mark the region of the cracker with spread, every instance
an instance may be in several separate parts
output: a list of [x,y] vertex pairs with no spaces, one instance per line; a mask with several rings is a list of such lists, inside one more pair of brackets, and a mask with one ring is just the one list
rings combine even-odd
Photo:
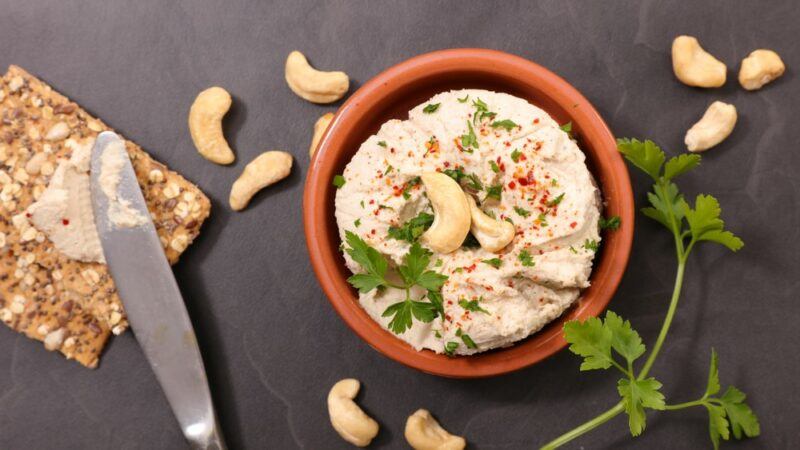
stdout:
[[[110,335],[122,333],[128,326],[123,307],[99,248],[84,230],[94,226],[93,218],[86,215],[85,202],[89,198],[81,171],[97,135],[110,128],[43,82],[16,66],[11,66],[0,81],[0,251],[0,320],[16,331],[43,342],[46,349],[59,352],[87,367],[96,368],[103,348]],[[136,144],[126,140],[125,144],[158,234],[170,263],[175,263],[180,255],[197,236],[203,222],[210,214],[210,202],[199,188],[153,159]]]

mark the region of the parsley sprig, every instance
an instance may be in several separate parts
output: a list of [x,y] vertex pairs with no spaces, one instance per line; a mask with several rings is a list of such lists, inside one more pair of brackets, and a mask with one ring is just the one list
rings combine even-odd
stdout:
[[664,153],[654,142],[622,139],[618,143],[618,149],[630,163],[650,176],[654,182],[652,190],[648,195],[650,205],[642,209],[644,215],[659,222],[673,234],[677,259],[677,273],[673,293],[661,330],[644,363],[637,372],[634,365],[646,352],[646,347],[630,323],[611,311],[607,312],[604,319],[590,318],[582,322],[571,320],[564,325],[564,335],[571,351],[583,358],[580,371],[615,368],[624,375],[616,384],[621,401],[607,411],[546,444],[543,449],[556,448],[586,433],[622,413],[626,413],[631,434],[636,437],[645,430],[647,410],[678,410],[693,407],[704,407],[709,415],[709,432],[713,447],[718,448],[720,439],[728,440],[732,434],[737,439],[759,436],[760,428],[756,415],[745,402],[746,395],[734,387],[729,387],[721,396],[716,395],[721,391],[716,353],[712,348],[712,357],[705,391],[699,399],[682,403],[668,404],[661,390],[662,384],[654,377],[648,376],[665,340],[674,317],[681,291],[687,258],[698,242],[715,242],[735,251],[743,247],[743,242],[731,232],[724,229],[720,206],[714,197],[702,194],[697,196],[693,207],[684,198],[673,181],[677,177],[697,167],[700,162],[700,155],[684,154],[666,160]]
[[[376,289],[395,288],[405,292],[405,299],[389,306],[383,313],[382,317],[393,317],[388,325],[390,330],[396,334],[402,334],[413,326],[413,319],[427,323],[433,321],[437,316],[444,317],[441,289],[448,277],[431,270],[427,270],[432,253],[416,242],[410,248],[403,261],[397,268],[397,274],[402,283],[394,282],[387,278],[388,262],[378,251],[371,247],[356,234],[346,230],[346,245],[345,250],[350,257],[364,269],[365,273],[355,274],[348,278],[348,282],[362,293],[366,293]],[[416,285],[426,290],[427,301],[415,300],[411,299],[411,289]]]

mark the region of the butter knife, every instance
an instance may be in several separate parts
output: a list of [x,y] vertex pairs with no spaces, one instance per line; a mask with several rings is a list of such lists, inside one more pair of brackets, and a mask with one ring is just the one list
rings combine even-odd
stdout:
[[108,192],[109,172],[102,176],[103,156],[106,151],[119,151],[119,142],[124,147],[124,141],[113,132],[102,132],[97,138],[91,155],[91,195],[96,225],[107,264],[127,314],[128,320],[142,349],[152,368],[188,442],[196,449],[224,450],[225,446],[215,414],[204,367],[193,329],[179,289],[151,219],[127,152],[124,153],[124,162],[118,172],[116,191],[118,198],[127,203],[127,211],[141,218],[138,225],[118,226],[109,219],[109,208],[115,207],[103,189],[103,182]]

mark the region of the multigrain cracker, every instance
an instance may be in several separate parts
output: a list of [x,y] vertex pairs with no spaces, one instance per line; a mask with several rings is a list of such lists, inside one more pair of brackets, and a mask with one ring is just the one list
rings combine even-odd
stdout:
[[[47,350],[56,350],[90,368],[96,367],[102,350],[110,334],[121,334],[128,326],[123,307],[106,266],[99,263],[78,262],[61,255],[47,238],[30,223],[25,211],[44,192],[59,160],[68,158],[77,146],[90,144],[99,133],[111,129],[44,83],[17,66],[11,66],[0,82],[0,252],[0,320],[16,331],[43,342]],[[198,234],[202,223],[210,214],[210,201],[197,187],[152,158],[133,142],[125,140],[125,144],[158,234],[170,263],[175,263],[180,255]]]

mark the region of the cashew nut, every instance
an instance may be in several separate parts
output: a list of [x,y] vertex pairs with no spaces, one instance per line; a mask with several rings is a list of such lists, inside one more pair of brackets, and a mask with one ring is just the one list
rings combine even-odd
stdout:
[[704,50],[700,45],[696,38],[689,36],[678,36],[672,43],[672,60],[674,73],[681,82],[690,86],[709,88],[723,86],[726,80],[726,65]]
[[320,141],[324,133],[327,129],[334,116],[334,113],[327,113],[319,118],[316,122],[313,129],[313,136],[309,150],[309,156],[313,156]]
[[497,220],[487,215],[480,209],[472,196],[466,195],[469,204],[471,215],[471,229],[472,233],[484,249],[491,252],[498,252],[507,246],[514,238],[516,231],[514,225],[506,221]]
[[421,180],[425,188],[434,211],[434,220],[430,228],[420,237],[421,241],[438,253],[450,253],[459,248],[468,234],[470,227],[470,212],[466,197],[459,184],[448,175],[438,172],[429,172],[421,175]]
[[766,49],[759,49],[752,52],[742,61],[738,78],[741,86],[747,90],[755,90],[759,89],[768,83],[783,75],[785,70],[785,66],[779,55],[774,51]]
[[232,185],[229,202],[232,209],[238,211],[245,208],[254,194],[263,188],[281,180],[289,175],[292,164],[292,157],[289,153],[281,151],[269,151],[263,153],[247,164],[243,172],[237,180]]
[[329,414],[332,426],[343,439],[359,447],[366,447],[380,430],[377,422],[365,414],[353,400],[356,396],[360,388],[360,382],[355,379],[343,379],[336,383],[331,389],[327,398]]
[[730,135],[737,121],[737,114],[735,106],[718,101],[714,101],[708,108],[701,119],[688,130],[685,137],[685,143],[689,151],[697,152],[706,150],[718,144]]
[[217,164],[229,164],[233,162],[235,157],[223,134],[221,121],[223,117],[231,107],[232,101],[231,97],[225,89],[215,86],[200,92],[190,108],[188,123],[191,136],[197,150],[205,158]]
[[419,409],[410,416],[407,420],[405,428],[405,437],[410,446],[416,450],[461,450],[465,448],[466,442],[464,438],[452,435],[445,430],[440,425],[432,416],[429,411],[423,409]]
[[349,87],[349,77],[342,71],[325,72],[314,69],[308,62],[305,56],[298,51],[292,51],[287,58],[285,68],[285,78],[291,90],[299,96],[313,103],[330,103],[339,100],[347,91]]

